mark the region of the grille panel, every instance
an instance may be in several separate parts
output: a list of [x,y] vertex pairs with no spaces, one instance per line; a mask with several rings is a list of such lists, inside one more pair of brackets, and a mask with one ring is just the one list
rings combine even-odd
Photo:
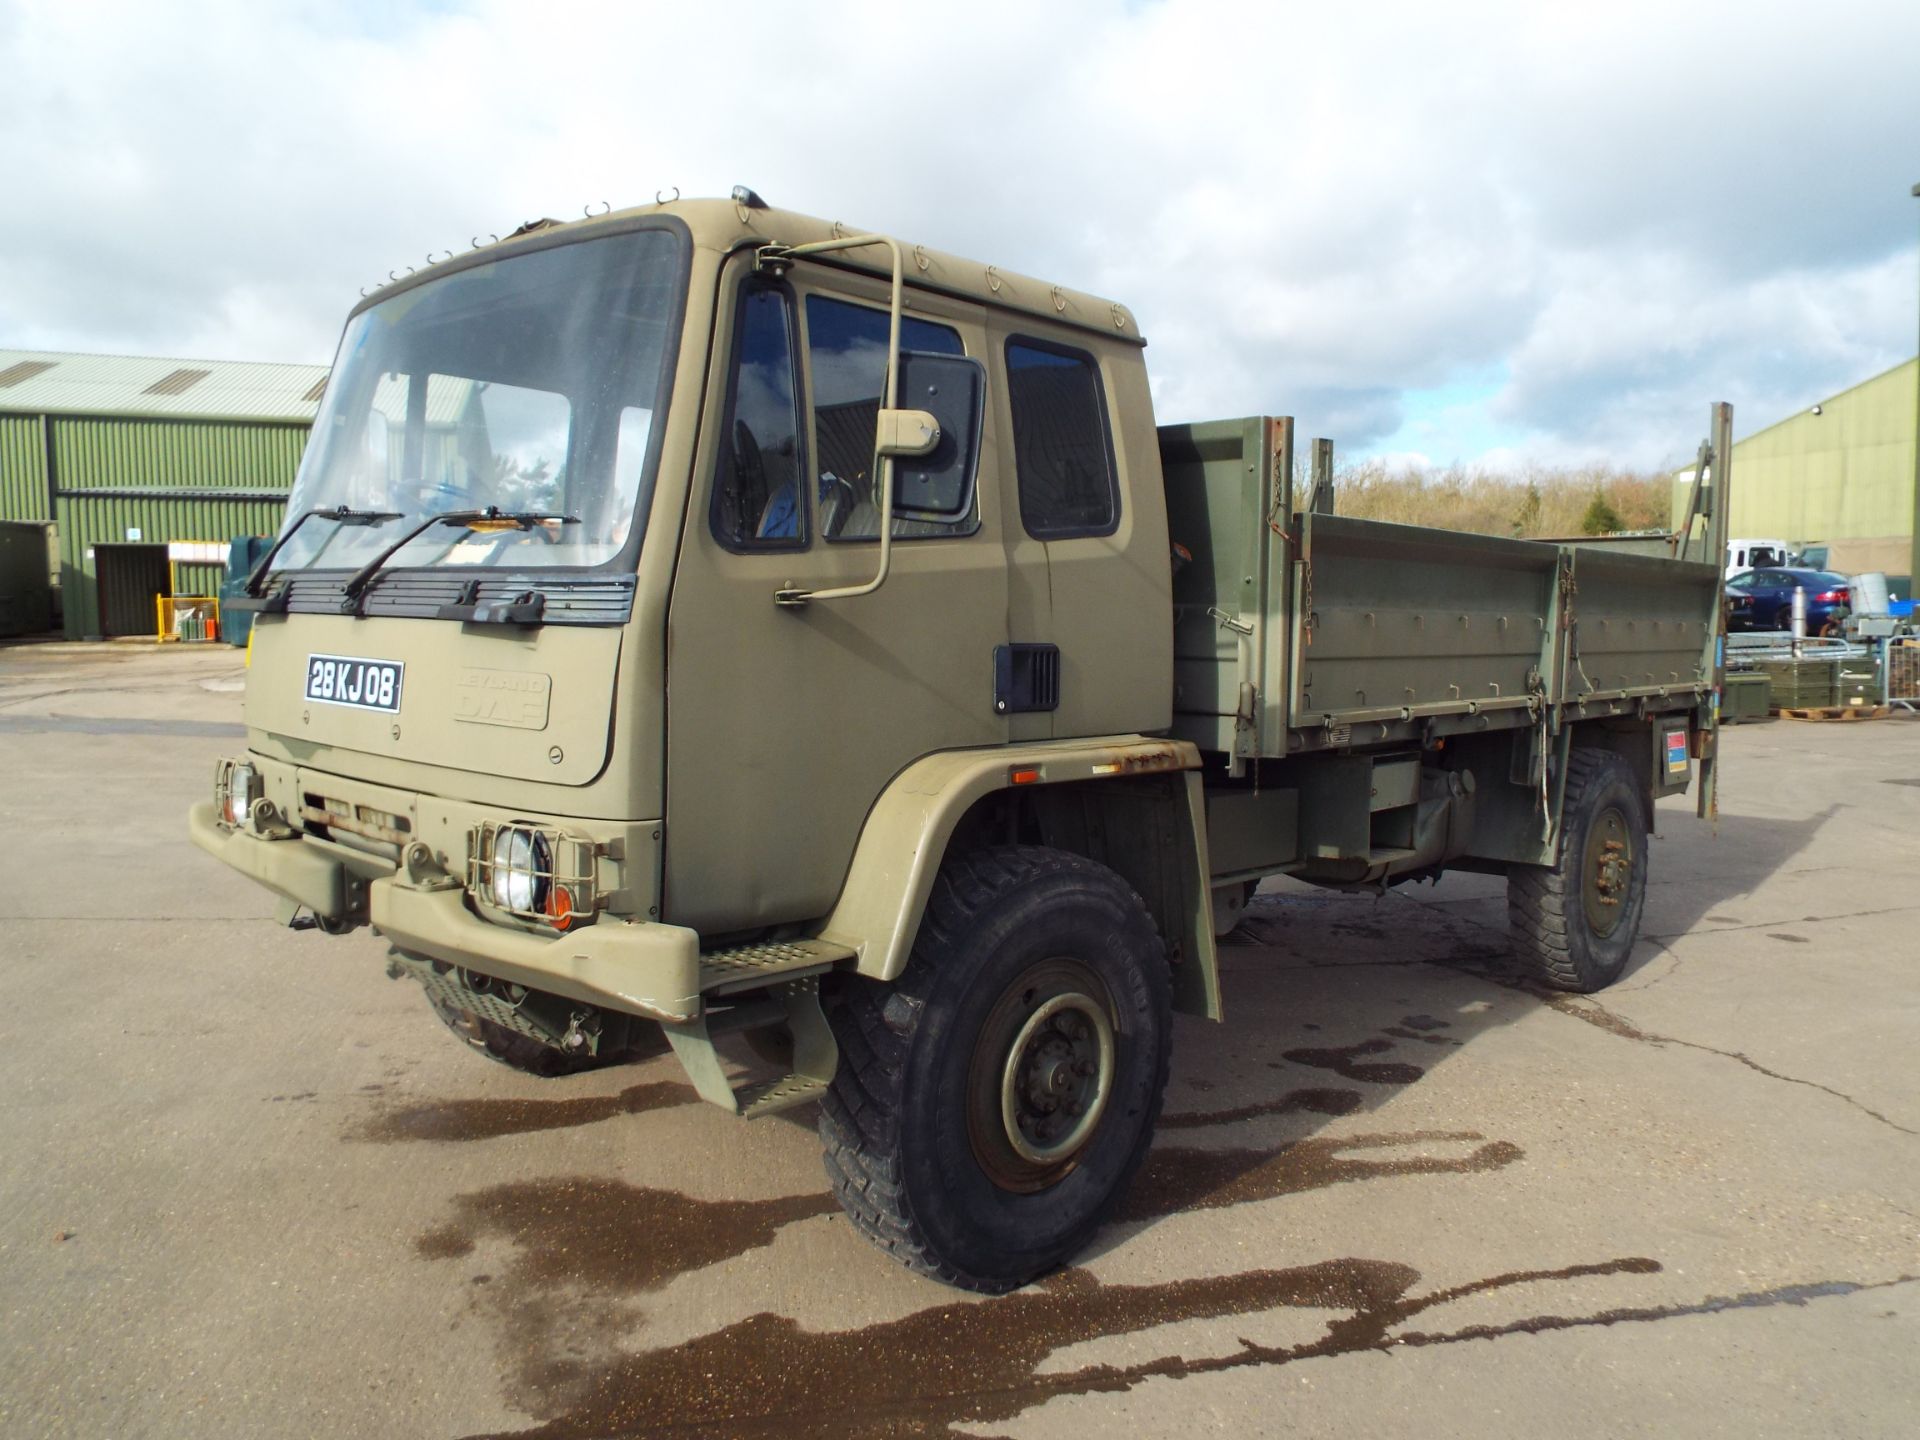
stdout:
[[[636,583],[634,576],[544,577],[528,574],[496,574],[486,578],[434,571],[402,569],[384,572],[362,596],[366,615],[402,618],[437,618],[442,606],[469,603],[468,586],[474,586],[470,603],[509,603],[531,591],[543,597],[542,623],[559,625],[610,626],[625,624],[631,615]],[[278,577],[267,593],[287,595],[287,609],[293,613],[340,614],[345,600],[345,574],[311,576],[297,573]]]

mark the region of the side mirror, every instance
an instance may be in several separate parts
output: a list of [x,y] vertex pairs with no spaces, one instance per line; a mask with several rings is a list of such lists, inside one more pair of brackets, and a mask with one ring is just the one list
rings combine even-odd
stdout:
[[908,448],[888,433],[888,414],[881,415],[880,453],[893,453],[893,513],[896,518],[926,522],[952,522],[968,515],[973,503],[983,421],[986,384],[985,367],[975,358],[903,350],[899,357],[898,409],[891,414],[930,416],[937,430],[929,445]]

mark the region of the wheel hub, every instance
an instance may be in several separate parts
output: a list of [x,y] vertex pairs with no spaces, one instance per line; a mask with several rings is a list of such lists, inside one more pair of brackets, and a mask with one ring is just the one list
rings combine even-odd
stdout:
[[1591,928],[1597,935],[1608,936],[1620,924],[1623,903],[1631,890],[1635,860],[1631,834],[1624,815],[1615,807],[1609,807],[1598,816],[1588,835],[1582,887],[1583,908]]
[[1079,961],[1055,960],[1034,968],[998,1001],[979,1038],[970,1072],[969,1130],[976,1156],[998,1186],[1019,1192],[1046,1188],[1069,1173],[1100,1123],[1113,1084],[1116,1040],[1103,985]]

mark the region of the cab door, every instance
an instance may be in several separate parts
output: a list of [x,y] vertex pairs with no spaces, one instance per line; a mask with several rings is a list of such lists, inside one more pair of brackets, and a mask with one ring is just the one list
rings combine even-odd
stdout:
[[1171,571],[1163,487],[1151,401],[1137,347],[1024,315],[1002,313],[993,325],[995,399],[1009,464],[1005,523],[1022,575],[1037,576],[1026,588],[1038,601],[1024,617],[1017,612],[1015,641],[1057,646],[1057,703],[1045,733],[1057,738],[1164,732],[1172,725]]
[[[673,589],[667,649],[667,778],[663,918],[714,935],[822,917],[839,894],[865,816],[886,785],[913,760],[933,751],[1005,744],[1009,723],[994,711],[994,650],[1007,641],[1008,598],[992,404],[987,405],[974,513],[950,526],[896,519],[889,579],[871,596],[777,607],[776,591],[864,584],[877,570],[877,505],[871,450],[886,357],[887,286],[803,262],[781,280],[755,275],[745,255],[734,257],[722,291],[695,474]],[[914,293],[901,346],[985,357],[984,319],[964,302]]]

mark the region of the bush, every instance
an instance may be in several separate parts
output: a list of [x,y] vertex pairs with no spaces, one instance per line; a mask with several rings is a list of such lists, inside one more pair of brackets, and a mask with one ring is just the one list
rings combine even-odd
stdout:
[[1611,534],[1626,528],[1619,514],[1600,491],[1596,490],[1580,522],[1580,531],[1583,535],[1596,536]]
[[1340,467],[1335,482],[1336,510],[1341,515],[1489,534],[1539,537],[1666,529],[1669,523],[1671,477],[1664,473],[1620,471],[1605,467],[1551,469],[1537,468],[1516,474],[1452,466],[1443,469],[1389,468],[1378,461]]

